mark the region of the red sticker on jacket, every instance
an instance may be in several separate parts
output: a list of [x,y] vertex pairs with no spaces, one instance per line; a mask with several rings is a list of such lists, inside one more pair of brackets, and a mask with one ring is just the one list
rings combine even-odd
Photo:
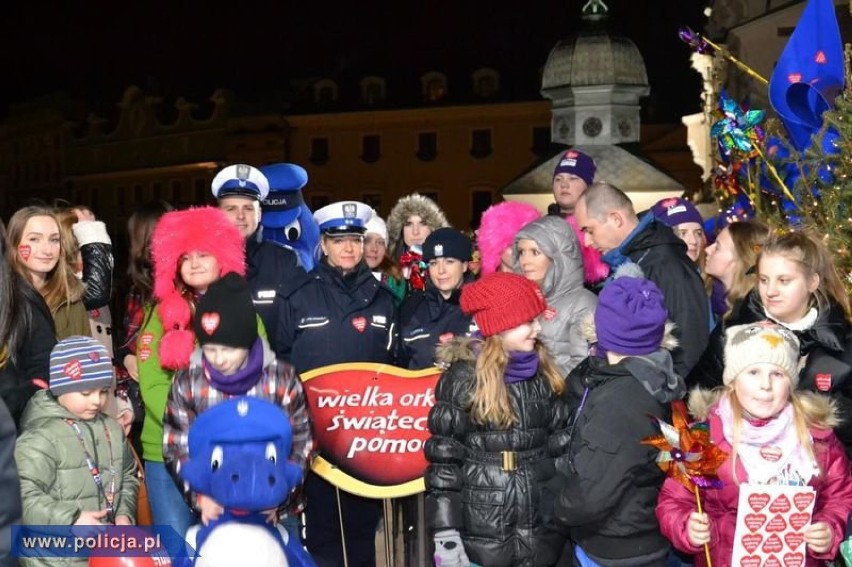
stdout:
[[452,340],[454,336],[454,334],[450,332],[446,332],[448,333],[444,333],[439,336],[439,343],[441,344],[445,344]]
[[781,448],[776,446],[765,446],[760,449],[760,454],[764,460],[771,462],[776,462],[780,460],[783,455]]
[[366,327],[367,323],[366,318],[362,316],[358,317],[352,319],[352,325],[358,332],[363,333]]
[[25,261],[27,261],[31,255],[31,245],[18,245],[18,252],[21,258]]
[[825,373],[818,373],[815,377],[815,384],[818,390],[825,392],[829,392],[831,390],[832,382],[832,375]]

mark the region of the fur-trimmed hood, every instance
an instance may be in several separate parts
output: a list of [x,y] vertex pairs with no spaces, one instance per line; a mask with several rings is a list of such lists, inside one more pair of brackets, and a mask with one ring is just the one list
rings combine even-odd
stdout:
[[482,215],[479,228],[477,232],[476,242],[481,256],[481,274],[485,275],[495,272],[499,267],[503,251],[508,247],[512,246],[515,236],[525,225],[541,217],[539,211],[533,206],[527,203],[507,201],[490,206]]
[[241,233],[219,209],[212,207],[197,207],[164,214],[156,224],[151,241],[151,251],[154,267],[154,285],[153,294],[157,302],[157,312],[163,324],[164,333],[159,343],[160,362],[163,367],[173,369],[186,368],[194,347],[194,337],[191,326],[191,307],[176,286],[181,256],[189,252],[200,251],[215,255],[220,265],[220,276],[233,271],[244,277],[246,271],[245,260],[245,244]]
[[388,255],[396,263],[405,250],[403,238],[403,228],[408,218],[413,215],[420,216],[424,224],[428,226],[432,231],[449,225],[444,213],[434,201],[418,193],[414,193],[398,200],[391,211],[387,220],[388,240]]
[[[825,395],[803,390],[798,390],[793,393],[801,402],[806,420],[811,426],[822,429],[835,429],[840,423],[839,411],[835,401]],[[695,388],[689,392],[687,405],[690,413],[696,420],[703,421],[709,418],[711,408],[718,403],[727,390],[726,386],[710,390]]]
[[439,367],[446,368],[455,362],[462,361],[474,362],[477,357],[477,352],[481,347],[483,343],[482,338],[466,337],[456,337],[445,343],[441,344],[437,347],[435,357]]

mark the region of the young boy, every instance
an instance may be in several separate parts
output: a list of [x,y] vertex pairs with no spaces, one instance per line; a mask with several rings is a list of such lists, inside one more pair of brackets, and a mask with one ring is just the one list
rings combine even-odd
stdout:
[[[97,525],[102,524],[131,525],[135,523],[138,482],[135,463],[120,424],[103,412],[113,381],[112,361],[105,348],[95,338],[72,336],[57,343],[50,355],[49,390],[41,390],[32,397],[23,415],[21,424],[22,434],[18,440],[15,453],[21,485],[24,525]],[[29,566],[56,564],[48,559],[29,559],[21,564]],[[72,565],[88,565],[84,558],[67,564]]]
[[620,277],[607,285],[600,294],[594,317],[597,354],[588,357],[573,370],[567,380],[569,404],[572,409],[571,439],[567,456],[557,460],[557,475],[547,486],[541,500],[544,507],[552,506],[557,531],[569,531],[579,564],[664,566],[671,546],[661,534],[654,510],[659,490],[665,479],[656,463],[657,449],[640,443],[643,438],[658,433],[649,415],[670,421],[670,402],[685,395],[684,381],[674,372],[671,355],[664,347],[673,348],[675,342],[666,329],[668,316],[661,292],[653,282],[642,278]]
[[[227,399],[242,395],[264,399],[279,405],[292,421],[292,450],[289,458],[305,471],[313,450],[310,415],[301,383],[292,366],[276,358],[265,339],[257,334],[257,317],[249,287],[245,279],[231,271],[212,284],[199,300],[193,320],[194,330],[199,346],[191,357],[189,368],[176,373],[168,399],[164,421],[164,461],[171,474],[177,479],[181,464],[188,458],[188,430],[199,413]],[[204,524],[217,518],[222,512],[221,506],[205,495],[192,495],[184,488],[185,495],[199,513]],[[301,504],[293,501],[289,512],[301,512]],[[269,520],[278,520],[278,511],[270,511]],[[287,524],[288,531],[294,526]]]

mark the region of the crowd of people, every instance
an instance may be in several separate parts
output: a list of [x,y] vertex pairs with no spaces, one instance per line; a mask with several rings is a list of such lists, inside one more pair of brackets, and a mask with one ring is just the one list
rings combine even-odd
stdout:
[[[291,421],[293,461],[304,480],[279,506],[262,513],[304,546],[317,566],[374,566],[381,502],[341,491],[310,469],[318,448],[301,374],[332,364],[374,362],[410,369],[441,368],[426,443],[425,499],[404,502],[405,534],[425,528],[438,567],[603,566],[730,565],[741,485],[811,486],[817,494],[810,523],[802,529],[808,567],[836,560],[852,509],[852,316],[848,294],[824,243],[810,231],[772,230],[758,219],[733,223],[710,235],[693,203],[681,198],[664,199],[647,211],[637,211],[628,196],[612,184],[595,180],[596,163],[581,151],[566,150],[552,173],[554,202],[545,215],[523,202],[499,202],[484,212],[475,235],[453,228],[436,202],[416,193],[399,199],[386,218],[361,201],[338,201],[311,212],[320,236],[311,255],[264,233],[262,203],[299,169],[290,164],[225,166],[211,182],[216,206],[202,204],[179,211],[163,201],[142,205],[130,215],[127,281],[120,326],[112,321],[113,250],[108,232],[89,207],[33,205],[15,211],[4,230],[5,262],[0,262],[0,468],[3,525],[132,525],[138,521],[137,493],[146,487],[153,521],[185,535],[191,525],[219,519],[224,507],[209,495],[192,492],[179,475],[189,456],[188,432],[199,414],[228,399],[247,395],[277,404]],[[721,484],[699,510],[693,493],[660,470],[656,449],[642,442],[657,433],[654,420],[671,421],[672,403],[682,400],[726,457],[717,471]],[[21,565],[52,565],[51,560],[28,558]]]

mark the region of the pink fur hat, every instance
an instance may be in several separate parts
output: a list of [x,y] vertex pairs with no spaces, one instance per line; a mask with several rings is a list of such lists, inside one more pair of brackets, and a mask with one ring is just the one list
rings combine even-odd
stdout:
[[187,366],[196,340],[192,330],[190,305],[176,286],[182,255],[195,251],[206,252],[216,257],[220,266],[220,276],[232,271],[244,276],[246,271],[245,262],[244,240],[240,232],[219,209],[212,207],[198,207],[184,210],[168,212],[161,217],[152,233],[151,250],[154,266],[154,296],[157,301],[157,312],[162,322],[164,333],[158,344],[160,363],[163,367],[176,370]]
[[541,217],[540,212],[531,204],[520,202],[506,201],[491,206],[482,215],[476,241],[481,257],[481,274],[485,275],[495,272],[499,266],[502,253],[508,247],[512,245],[516,233],[528,223]]
[[608,265],[601,260],[601,253],[597,250],[585,244],[585,237],[578,227],[574,215],[568,215],[567,220],[575,232],[578,238],[583,259],[584,267],[584,280],[586,284],[595,284],[603,280],[609,275],[610,269]]

